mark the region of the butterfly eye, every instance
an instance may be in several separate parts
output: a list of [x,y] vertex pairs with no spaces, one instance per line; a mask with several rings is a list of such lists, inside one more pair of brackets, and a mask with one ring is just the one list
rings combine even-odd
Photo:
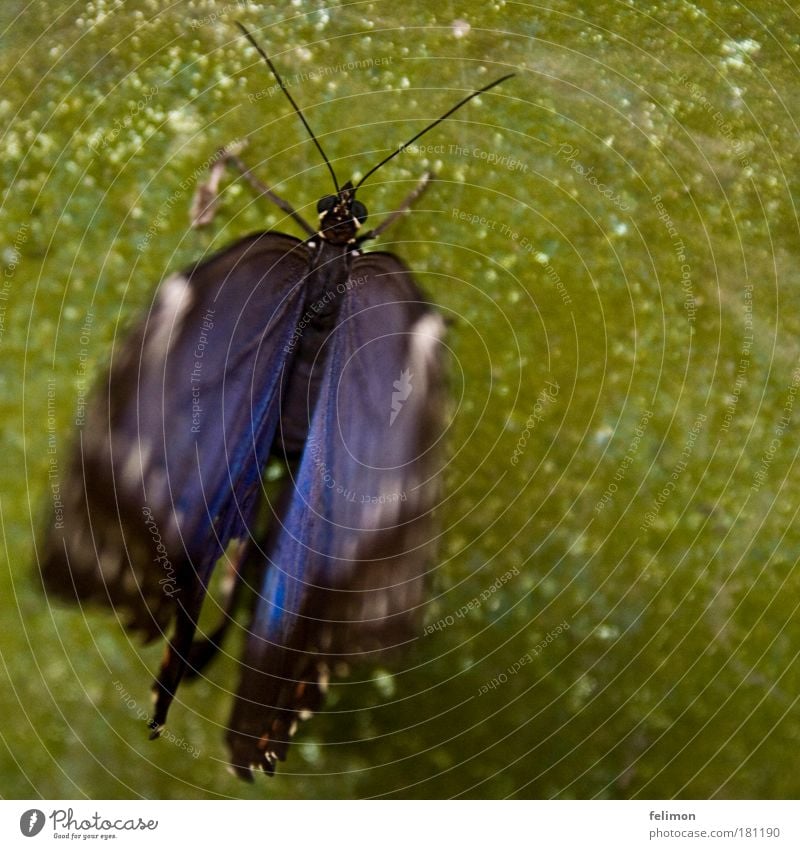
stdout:
[[368,216],[366,208],[363,204],[358,201],[354,201],[352,207],[352,213],[355,218],[363,225],[366,220]]
[[329,195],[320,199],[317,204],[317,211],[320,216],[331,211],[336,204],[338,199],[335,195]]

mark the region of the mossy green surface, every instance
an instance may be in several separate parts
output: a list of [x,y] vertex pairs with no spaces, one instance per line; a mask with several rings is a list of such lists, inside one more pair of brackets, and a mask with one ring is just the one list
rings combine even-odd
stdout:
[[[800,568],[798,426],[800,419],[800,237],[797,218],[800,21],[784,4],[711,2],[389,3],[102,2],[4,2],[0,18],[3,267],[0,271],[0,384],[4,453],[0,471],[0,517],[5,567],[0,572],[0,713],[0,795],[7,798],[634,797],[798,797],[800,778],[793,766],[800,737]],[[439,176],[421,202],[378,245],[402,256],[451,323],[453,411],[439,565],[434,574],[428,631],[404,657],[334,683],[325,713],[304,726],[277,778],[244,785],[224,771],[223,729],[236,683],[235,664],[224,659],[203,680],[183,688],[171,714],[172,740],[149,743],[143,721],[161,648],[137,644],[108,611],[64,609],[43,596],[34,570],[54,462],[63,464],[82,395],[164,275],[253,230],[297,231],[280,212],[230,180],[210,231],[189,230],[188,213],[195,185],[220,144],[247,139],[246,159],[256,172],[308,216],[330,187],[327,172],[290,107],[233,24],[237,18],[253,29],[282,72],[342,178],[357,176],[472,89],[513,70],[517,77],[471,104],[370,180],[361,195],[374,223],[394,208],[426,167]]]

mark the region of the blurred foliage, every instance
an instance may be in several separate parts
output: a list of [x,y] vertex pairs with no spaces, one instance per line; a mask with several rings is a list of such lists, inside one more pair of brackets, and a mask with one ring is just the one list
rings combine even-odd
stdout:
[[[0,21],[3,69],[0,336],[4,462],[0,468],[0,515],[7,569],[0,570],[0,647],[3,663],[0,793],[4,797],[292,798],[345,797],[797,797],[800,781],[789,762],[800,736],[798,571],[800,311],[798,18],[788,5],[760,2],[438,3],[210,2],[61,2],[4,2]],[[452,323],[453,415],[441,547],[427,622],[434,624],[406,656],[335,682],[325,711],[303,727],[279,777],[245,786],[225,772],[223,734],[237,671],[227,658],[182,692],[171,713],[171,741],[148,742],[143,721],[161,649],[133,642],[109,612],[49,606],[34,571],[51,459],[70,444],[79,397],[163,275],[255,229],[297,230],[279,212],[230,180],[211,233],[187,228],[193,188],[218,145],[245,138],[252,168],[307,216],[330,187],[327,172],[291,109],[232,23],[237,18],[253,28],[285,76],[340,175],[355,177],[470,90],[510,70],[518,76],[472,104],[374,177],[361,195],[374,222],[393,209],[426,167],[440,177],[413,212],[379,242],[404,257]]]

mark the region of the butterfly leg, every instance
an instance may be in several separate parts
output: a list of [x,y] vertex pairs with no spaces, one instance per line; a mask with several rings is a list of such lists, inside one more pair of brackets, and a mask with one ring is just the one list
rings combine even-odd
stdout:
[[215,214],[219,193],[219,185],[226,167],[232,166],[238,170],[256,192],[259,195],[266,197],[274,203],[283,211],[294,219],[308,235],[313,235],[317,232],[299,215],[289,203],[275,193],[255,176],[244,162],[238,155],[244,144],[240,142],[229,147],[219,148],[209,168],[209,175],[206,181],[198,185],[193,201],[190,215],[192,227],[201,228],[211,223]]
[[425,172],[416,186],[403,201],[398,209],[392,213],[382,222],[377,227],[358,238],[359,244],[377,237],[389,227],[400,217],[408,211],[425,191],[434,177],[433,172]]
[[180,683],[186,672],[203,598],[201,594],[198,599],[193,599],[186,605],[180,601],[177,606],[174,633],[168,644],[157,679],[153,687],[155,699],[154,715],[149,724],[151,730],[150,739],[157,739],[166,723],[168,711]]

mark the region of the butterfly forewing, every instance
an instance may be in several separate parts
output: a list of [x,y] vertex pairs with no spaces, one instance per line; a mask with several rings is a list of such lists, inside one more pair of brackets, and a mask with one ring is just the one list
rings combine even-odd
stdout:
[[291,365],[287,343],[302,306],[304,276],[308,267],[307,247],[297,238],[266,232],[246,239],[161,284],[151,310],[126,340],[90,404],[85,428],[74,448],[68,475],[63,521],[51,523],[40,568],[47,590],[65,597],[107,601],[128,612],[132,626],[152,635],[165,628],[178,603],[188,606],[201,600],[212,567],[230,540],[244,535],[257,500],[261,472],[279,422],[281,375]]

